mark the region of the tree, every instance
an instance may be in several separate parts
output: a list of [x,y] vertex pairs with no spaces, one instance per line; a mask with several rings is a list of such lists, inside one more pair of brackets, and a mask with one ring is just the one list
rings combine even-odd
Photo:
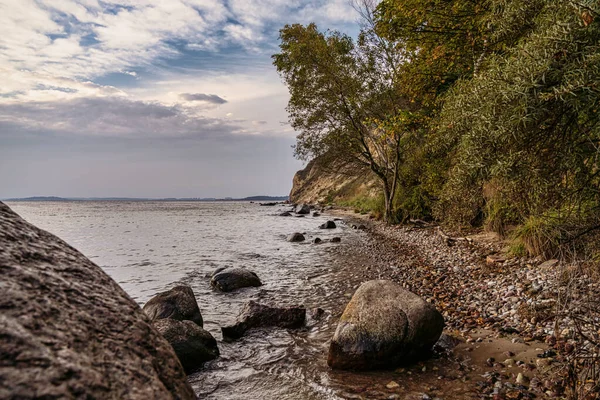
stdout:
[[414,130],[419,117],[397,86],[397,71],[403,55],[394,49],[394,44],[375,33],[372,10],[366,6],[363,10],[366,19],[356,43],[348,36],[338,32],[320,32],[315,25],[286,25],[280,32],[280,53],[273,55],[274,64],[290,91],[291,96],[287,107],[292,127],[299,132],[295,149],[296,157],[306,159],[327,153],[354,163],[368,167],[381,181],[385,202],[385,220],[392,223],[393,199],[398,187],[398,171],[401,165],[402,149],[406,136]]

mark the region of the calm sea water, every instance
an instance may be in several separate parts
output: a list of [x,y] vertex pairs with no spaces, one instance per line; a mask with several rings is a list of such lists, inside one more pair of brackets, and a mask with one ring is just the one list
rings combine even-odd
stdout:
[[[188,378],[201,398],[220,399],[315,399],[363,398],[353,395],[357,379],[371,379],[367,376],[332,372],[326,366],[327,347],[341,311],[360,282],[361,259],[352,249],[365,235],[339,222],[336,230],[321,230],[317,227],[329,217],[278,217],[279,212],[289,210],[287,206],[262,207],[257,204],[232,202],[16,202],[8,205],[28,221],[59,236],[101,266],[141,306],[155,294],[180,283],[192,285],[208,330],[217,338],[222,356]],[[306,328],[298,330],[261,329],[250,332],[240,340],[232,343],[221,342],[220,326],[232,323],[245,302],[251,299],[273,305],[304,305],[308,308],[321,307],[326,311],[324,319]],[[209,280],[214,269],[229,266],[245,267],[256,272],[265,286],[230,293],[220,293],[210,289]],[[285,237],[292,232],[306,232],[308,241],[302,243],[287,243]],[[323,239],[340,236],[343,243],[313,245],[309,241],[317,236]]]

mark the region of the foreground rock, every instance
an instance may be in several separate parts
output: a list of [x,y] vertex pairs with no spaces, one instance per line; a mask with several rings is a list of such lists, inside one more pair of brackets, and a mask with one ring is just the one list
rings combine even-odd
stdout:
[[310,214],[311,210],[310,206],[307,204],[299,204],[295,209],[295,213],[303,215]]
[[440,337],[444,324],[443,317],[435,308],[418,296],[390,281],[374,280],[362,284],[353,296],[341,317],[329,349],[328,363],[331,368],[361,370],[383,368],[390,368],[413,361],[427,354]]
[[223,292],[227,292],[246,287],[258,287],[263,285],[256,273],[243,268],[224,268],[226,269],[219,270],[211,277],[211,286]]
[[194,294],[192,288],[188,286],[183,285],[172,288],[168,291],[157,294],[144,305],[143,309],[150,319],[152,321],[169,318],[176,320],[189,320],[195,323],[201,327],[203,326],[203,319]]
[[290,242],[301,242],[305,240],[305,238],[303,234],[297,232],[288,236],[287,241]]
[[289,329],[300,328],[304,324],[306,317],[306,309],[303,307],[277,308],[250,301],[246,303],[239,316],[238,316],[234,325],[221,328],[223,336],[227,338],[236,339],[242,336],[249,329],[261,327],[270,327],[291,328]]
[[2,292],[0,299],[0,398],[28,399],[89,398],[140,399],[194,399],[195,395],[172,348],[156,329],[147,322],[147,318],[137,304],[107,275],[97,266],[62,240],[26,222],[0,202],[0,285]]
[[334,221],[333,221],[330,220],[325,223],[319,226],[321,227],[318,228],[323,229],[335,229],[336,227],[336,225]]
[[153,323],[154,326],[172,346],[183,367],[188,374],[202,366],[204,362],[217,358],[219,355],[219,350],[217,346],[217,342],[211,334],[193,322],[188,320],[181,321],[172,319],[160,319]]

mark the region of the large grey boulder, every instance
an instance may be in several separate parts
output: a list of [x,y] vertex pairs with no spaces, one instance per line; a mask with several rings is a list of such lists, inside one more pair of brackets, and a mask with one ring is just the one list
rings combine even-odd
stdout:
[[310,214],[311,210],[310,206],[307,204],[300,204],[296,206],[295,211],[296,214],[301,214],[303,215]]
[[253,328],[264,327],[297,328],[303,326],[306,318],[306,309],[303,307],[294,307],[278,308],[260,304],[254,301],[249,301],[243,308],[241,312],[238,316],[234,325],[222,327],[222,333],[224,338],[236,339],[242,336],[248,330]]
[[148,323],[147,317],[136,303],[102,270],[79,252],[55,236],[26,222],[0,202],[0,381],[0,398],[29,399],[87,398],[136,399],[194,399],[195,395],[172,348],[159,332]]
[[411,362],[427,354],[440,337],[444,326],[443,317],[434,307],[415,294],[390,281],[374,280],[363,283],[357,290],[348,304],[341,317],[329,349],[328,363],[331,368],[342,369],[362,370],[394,367]]
[[227,292],[246,287],[258,287],[262,285],[262,283],[256,273],[243,268],[226,268],[217,271],[211,278],[211,286],[220,291]]
[[202,366],[204,362],[217,358],[219,355],[219,350],[215,338],[208,332],[193,322],[188,320],[181,321],[172,319],[160,319],[152,323],[155,327],[171,345],[184,368],[188,373],[192,372]]
[[201,327],[203,326],[203,319],[194,294],[192,288],[186,285],[181,285],[164,292],[158,293],[144,305],[143,310],[152,321],[169,318],[177,320],[189,320],[194,322]]

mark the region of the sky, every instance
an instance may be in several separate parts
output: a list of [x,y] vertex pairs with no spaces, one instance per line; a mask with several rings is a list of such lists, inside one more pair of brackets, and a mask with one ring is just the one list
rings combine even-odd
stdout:
[[304,165],[293,157],[294,130],[289,126],[285,108],[290,95],[271,63],[271,55],[278,51],[278,30],[286,24],[316,22],[321,29],[336,29],[352,34],[356,29],[357,16],[349,0],[0,0],[0,198],[36,196],[87,197],[241,197],[253,195],[286,195],[291,187],[293,174]]

